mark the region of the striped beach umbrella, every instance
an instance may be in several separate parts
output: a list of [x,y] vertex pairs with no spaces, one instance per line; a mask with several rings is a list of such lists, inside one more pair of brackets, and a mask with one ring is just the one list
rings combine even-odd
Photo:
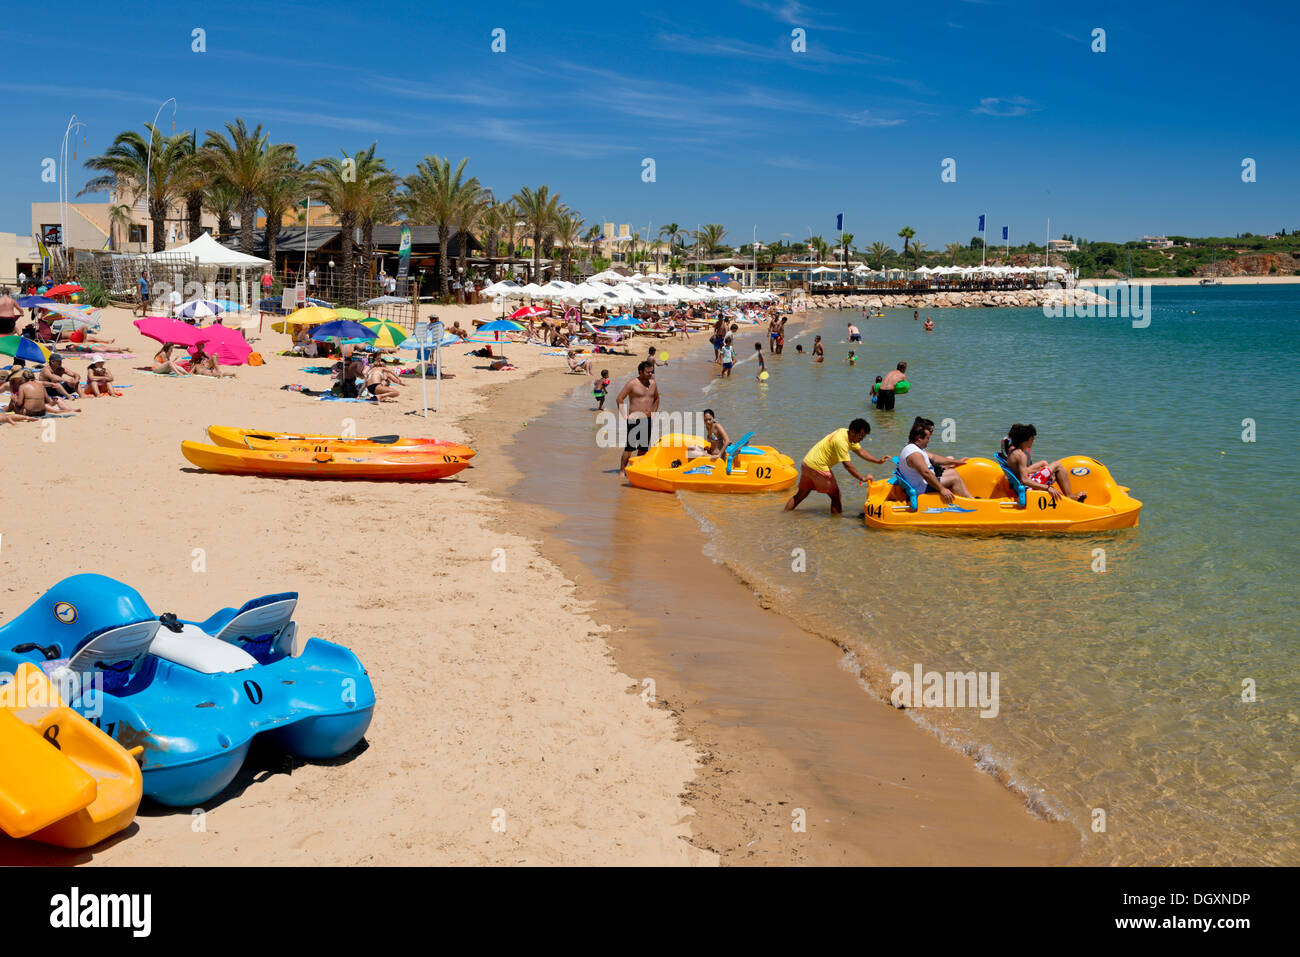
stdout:
[[184,303],[179,310],[179,315],[188,318],[200,318],[216,316],[223,313],[227,310],[221,303],[212,300],[196,299]]
[[401,327],[391,322],[371,318],[360,321],[360,324],[375,332],[374,346],[381,348],[391,348],[396,347],[406,340],[407,334]]
[[35,341],[19,335],[0,336],[0,354],[22,359],[28,361],[43,363],[48,361],[50,350]]

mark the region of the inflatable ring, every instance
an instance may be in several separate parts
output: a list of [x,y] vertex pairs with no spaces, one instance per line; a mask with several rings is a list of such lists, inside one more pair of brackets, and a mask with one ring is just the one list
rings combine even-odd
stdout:
[[910,388],[910,383],[906,380],[901,380],[895,384],[894,390],[897,395],[906,394]]
[[576,306],[571,306],[564,312],[564,318],[566,322],[580,321],[581,316],[579,311]]

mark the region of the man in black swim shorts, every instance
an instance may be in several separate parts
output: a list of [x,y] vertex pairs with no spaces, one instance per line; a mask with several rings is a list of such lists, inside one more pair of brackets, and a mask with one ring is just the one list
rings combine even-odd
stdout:
[[652,420],[649,416],[641,418],[628,419],[626,424],[627,428],[627,438],[625,444],[625,451],[638,455],[643,455],[647,453],[651,444]]

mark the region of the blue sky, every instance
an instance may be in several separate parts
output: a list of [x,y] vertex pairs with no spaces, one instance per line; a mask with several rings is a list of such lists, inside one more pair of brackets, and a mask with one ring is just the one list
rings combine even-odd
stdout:
[[[30,201],[57,199],[57,188],[40,179],[41,160],[57,153],[70,114],[86,124],[70,174],[74,194],[89,177],[80,161],[105,148],[119,131],[149,122],[163,99],[177,98],[176,130],[218,128],[237,115],[296,145],[305,160],[379,143],[379,151],[402,176],[427,154],[469,158],[468,170],[503,197],[525,184],[548,184],[590,222],[724,224],[730,241],[807,237],[809,230],[830,237],[841,210],[859,248],[910,224],[930,249],[971,239],[979,213],[988,212],[992,238],[1008,223],[1014,240],[1044,238],[1050,196],[1052,233],[1122,241],[1146,233],[1203,234],[1300,228],[1300,129],[1293,95],[1297,12],[1293,3],[1100,3],[1085,12],[1060,4],[936,0],[924,5],[726,0],[651,4],[535,3],[279,3],[275,5],[133,2],[124,8],[75,0],[60,6],[57,42],[34,43],[20,27],[0,29],[9,62],[0,83],[8,108],[6,148],[0,152],[0,230],[28,232]],[[956,183],[940,182],[943,159],[956,159]],[[193,28],[205,29],[207,53],[191,52]],[[1245,156],[1257,161],[1257,182],[1240,180]],[[1092,53],[1092,30],[1106,29],[1106,53]],[[506,52],[492,53],[492,30],[505,30]],[[654,158],[656,182],[641,181],[645,157]],[[807,52],[792,51],[794,29],[805,30]],[[171,130],[170,105],[159,124]]]

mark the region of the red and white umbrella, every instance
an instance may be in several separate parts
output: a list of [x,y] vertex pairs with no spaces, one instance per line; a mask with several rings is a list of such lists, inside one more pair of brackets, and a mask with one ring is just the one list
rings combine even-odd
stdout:
[[539,306],[528,306],[519,309],[510,315],[511,319],[531,318],[537,316],[550,314],[547,308]]

